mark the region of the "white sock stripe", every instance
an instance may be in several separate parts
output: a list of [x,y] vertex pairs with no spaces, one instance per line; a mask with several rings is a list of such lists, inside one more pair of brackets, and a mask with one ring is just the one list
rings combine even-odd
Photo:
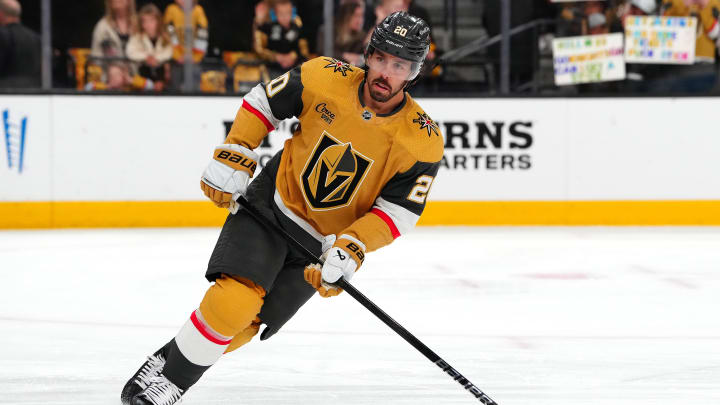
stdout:
[[182,354],[192,363],[201,366],[210,366],[216,362],[222,355],[226,349],[229,343],[225,344],[219,344],[210,340],[197,329],[192,320],[188,320],[181,328],[175,337],[175,341]]
[[341,234],[338,239],[346,239],[351,241],[358,245],[362,250],[364,252],[366,251],[366,247],[365,244],[358,239],[352,236],[345,234]]
[[212,335],[214,337],[219,340],[225,341],[226,340],[231,340],[233,336],[226,336],[219,333],[214,330],[206,321],[201,312],[198,308],[194,313],[199,322],[202,323],[205,332]]

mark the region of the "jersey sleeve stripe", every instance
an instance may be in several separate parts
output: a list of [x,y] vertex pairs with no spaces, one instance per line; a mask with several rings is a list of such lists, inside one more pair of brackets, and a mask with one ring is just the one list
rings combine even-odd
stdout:
[[392,221],[398,230],[398,234],[404,234],[413,229],[419,219],[419,216],[401,205],[389,201],[381,197],[378,197],[375,202],[374,207],[386,214]]
[[274,112],[269,100],[265,89],[262,84],[258,84],[249,91],[243,98],[243,103],[247,102],[254,110],[265,118],[263,122],[267,121],[273,128],[277,128],[281,120],[277,118],[279,116]]
[[269,132],[274,130],[275,128],[265,116],[251,105],[245,100],[243,100],[242,108],[246,109],[247,110],[259,118],[263,123]]
[[372,208],[371,212],[381,218],[388,226],[391,232],[393,239],[395,239],[401,235],[398,229],[392,220],[386,213],[381,210],[377,208]]

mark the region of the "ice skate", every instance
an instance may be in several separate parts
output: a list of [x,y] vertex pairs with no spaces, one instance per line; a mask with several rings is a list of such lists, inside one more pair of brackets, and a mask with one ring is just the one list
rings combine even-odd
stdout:
[[172,405],[178,403],[184,393],[184,391],[171,382],[163,375],[160,374],[150,379],[148,387],[146,388],[132,399],[131,405]]
[[166,360],[163,348],[159,350],[148,358],[132,377],[126,383],[121,393],[121,400],[123,405],[130,405],[132,398],[149,386],[151,378],[155,377],[160,374],[165,364]]

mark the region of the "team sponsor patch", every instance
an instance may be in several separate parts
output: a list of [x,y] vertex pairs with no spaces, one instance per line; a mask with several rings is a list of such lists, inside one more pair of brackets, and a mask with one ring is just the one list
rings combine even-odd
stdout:
[[333,112],[328,109],[327,103],[323,102],[316,105],[315,110],[326,123],[331,124],[336,117],[336,116]]
[[415,112],[419,116],[415,120],[414,118],[412,122],[420,125],[420,129],[426,129],[429,137],[434,133],[437,136],[439,136],[437,123],[435,122],[425,113]]
[[322,58],[329,63],[323,67],[326,68],[332,68],[334,72],[340,72],[343,76],[347,76],[346,72],[348,71],[352,72],[353,70],[349,64],[334,58]]
[[351,143],[342,143],[331,136],[328,132],[324,131],[304,169],[301,176],[302,190],[307,202],[313,210],[327,210],[339,208],[349,205],[366,175],[373,161],[352,148]]

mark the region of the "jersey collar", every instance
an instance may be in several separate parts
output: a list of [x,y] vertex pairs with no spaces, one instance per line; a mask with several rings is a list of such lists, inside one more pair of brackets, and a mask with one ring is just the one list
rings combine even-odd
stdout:
[[[403,88],[403,98],[401,102],[397,107],[390,112],[386,114],[374,114],[375,116],[380,117],[388,117],[393,115],[400,111],[405,106],[407,99],[407,94]],[[358,91],[358,98],[361,105],[364,109],[366,107],[363,101],[363,87],[365,83],[365,79],[363,79],[360,84]]]

